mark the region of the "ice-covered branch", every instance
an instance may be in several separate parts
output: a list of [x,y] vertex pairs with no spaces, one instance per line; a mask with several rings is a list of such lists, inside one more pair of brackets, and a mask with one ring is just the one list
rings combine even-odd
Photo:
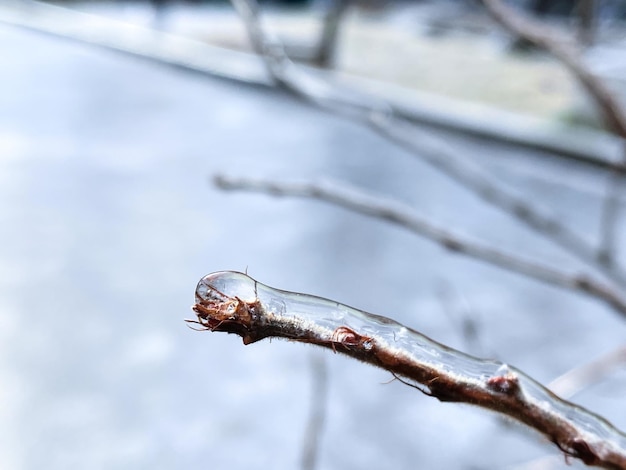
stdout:
[[277,337],[319,345],[387,370],[403,381],[444,402],[460,402],[472,404],[504,414],[535,429],[568,455],[577,458],[590,465],[613,469],[626,469],[626,436],[604,419],[582,408],[561,399],[520,371],[501,362],[479,359],[454,350],[388,318],[371,314],[319,297],[273,289],[242,273],[228,271],[210,274],[201,279],[196,290],[196,303],[193,308],[198,320],[188,320],[208,330],[234,333],[242,337],[244,344],[250,344],[265,338]]
[[606,303],[622,315],[626,315],[626,301],[615,291],[586,274],[567,273],[540,262],[531,260],[490,246],[474,240],[470,240],[441,227],[422,217],[408,206],[349,187],[345,184],[334,184],[328,181],[316,183],[310,182],[281,182],[261,179],[235,178],[221,175],[215,177],[215,182],[221,189],[257,191],[279,196],[304,197],[319,199],[344,207],[356,212],[385,220],[405,228],[438,244],[447,249],[555,286],[584,293]]

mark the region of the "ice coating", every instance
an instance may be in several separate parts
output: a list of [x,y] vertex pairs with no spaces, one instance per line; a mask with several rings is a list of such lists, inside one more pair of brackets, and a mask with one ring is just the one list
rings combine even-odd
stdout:
[[[444,401],[465,401],[508,414],[548,435],[563,451],[587,461],[594,462],[597,455],[590,451],[586,438],[590,436],[601,440],[604,447],[626,452],[626,436],[601,417],[557,397],[544,387],[517,369],[501,362],[476,358],[447,347],[391,319],[369,313],[320,297],[275,289],[263,284],[240,272],[224,271],[210,274],[201,279],[196,290],[196,309],[200,324],[212,330],[233,332],[242,336],[247,344],[269,336],[277,336],[326,346],[399,374],[427,386],[433,395]],[[553,421],[557,421],[581,438],[562,440],[547,432]],[[412,375],[396,364],[407,364],[419,372]]]
[[423,361],[448,367],[454,365],[454,369],[461,367],[467,376],[482,380],[496,374],[503,363],[495,361],[478,361],[474,358],[463,353],[449,348],[391,319],[359,310],[327,299],[311,295],[291,292],[272,288],[255,280],[243,273],[231,271],[223,271],[210,274],[201,279],[196,290],[196,299],[207,301],[220,293],[230,298],[237,298],[246,302],[260,301],[266,313],[273,316],[287,316],[291,321],[331,333],[341,326],[347,327],[366,336],[374,338],[378,342],[411,354]]
[[254,301],[256,297],[255,288],[256,281],[243,273],[228,271],[218,272],[206,275],[200,280],[196,289],[196,300],[199,301],[211,299],[215,292],[221,293],[226,296],[232,298],[238,298],[242,300],[250,302]]

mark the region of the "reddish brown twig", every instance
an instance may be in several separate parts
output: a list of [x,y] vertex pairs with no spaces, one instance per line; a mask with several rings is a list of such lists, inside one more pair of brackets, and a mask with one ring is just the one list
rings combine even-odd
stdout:
[[537,430],[569,456],[577,458],[589,465],[612,469],[626,469],[626,436],[604,419],[582,408],[561,399],[519,370],[502,363],[474,358],[440,344],[415,331],[388,318],[370,314],[322,298],[272,289],[241,273],[227,271],[206,275],[198,284],[194,309],[197,315],[197,323],[209,330],[234,333],[242,337],[246,345],[266,338],[280,337],[321,346],[384,369],[411,384],[422,384],[424,392],[444,402],[460,402],[476,405],[508,416]]

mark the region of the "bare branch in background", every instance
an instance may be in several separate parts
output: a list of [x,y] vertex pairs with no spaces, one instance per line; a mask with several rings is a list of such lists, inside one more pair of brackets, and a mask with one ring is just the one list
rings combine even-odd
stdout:
[[302,455],[301,466],[302,470],[315,470],[317,463],[317,458],[320,442],[320,438],[323,428],[326,415],[326,411],[328,392],[328,372],[325,358],[317,354],[313,354],[311,360],[311,377],[312,383],[310,415],[305,434]]
[[277,196],[305,197],[323,200],[346,208],[356,212],[390,222],[405,228],[440,245],[444,248],[555,286],[583,293],[603,301],[622,315],[626,315],[626,301],[609,287],[600,283],[587,274],[566,273],[540,262],[529,260],[514,254],[493,248],[483,243],[466,239],[444,228],[439,227],[419,215],[408,206],[349,187],[345,184],[334,184],[327,181],[318,183],[282,182],[261,179],[235,178],[221,175],[214,178],[215,184],[222,189],[262,192]]
[[598,262],[597,250],[553,217],[540,210],[527,200],[497,183],[482,169],[468,160],[459,158],[441,142],[399,118],[389,104],[377,98],[350,90],[343,89],[302,70],[289,60],[280,42],[262,27],[256,0],[232,0],[244,22],[255,51],[260,54],[274,80],[282,87],[305,100],[337,113],[367,124],[380,135],[433,166],[483,199],[566,250],[621,286],[626,286],[626,277],[617,265]]
[[[551,28],[522,14],[499,0],[481,0],[494,19],[510,32],[549,52],[569,70],[591,97],[598,107],[607,129],[621,137],[624,148],[622,163],[626,162],[626,116],[625,111],[611,91],[585,64],[574,44],[573,39],[562,37]],[[624,171],[616,168],[607,187],[607,194],[602,212],[600,244],[597,257],[599,263],[605,267],[603,271],[610,270],[615,258],[614,233],[619,209],[617,195]],[[581,1],[579,7],[586,11],[581,11],[581,17],[593,18],[593,2]]]
[[495,20],[510,32],[549,52],[554,56],[573,74],[599,107],[607,128],[622,138],[626,138],[626,115],[616,99],[602,81],[595,76],[583,62],[571,39],[558,36],[554,30],[522,14],[515,9],[505,4],[500,0],[482,0],[483,4]]
[[560,396],[567,398],[572,396],[588,386],[599,382],[607,377],[618,369],[626,367],[626,345],[621,347],[606,354],[601,357],[573,369],[554,380],[548,386],[552,391]]
[[367,313],[323,298],[273,289],[241,273],[228,271],[210,274],[201,279],[196,290],[196,303],[193,308],[198,320],[188,320],[208,330],[234,333],[242,337],[244,344],[250,344],[265,338],[279,337],[321,346],[384,369],[408,383],[443,402],[467,403],[501,413],[538,431],[567,455],[579,459],[588,465],[612,469],[626,469],[626,436],[604,419],[585,409],[563,400],[517,369],[500,362],[475,358],[454,350],[388,318]]
[[262,27],[259,11],[259,6],[256,1],[242,0],[231,0],[232,3],[245,25],[251,45],[254,51],[262,58],[270,76],[275,80],[276,84],[289,90],[296,91],[290,84],[287,78],[288,68],[293,67],[293,63],[286,54],[284,46],[276,37],[272,35]]
[[372,126],[379,133],[406,150],[414,154],[452,178],[456,182],[470,190],[482,199],[505,212],[583,261],[597,269],[610,279],[622,286],[626,286],[626,278],[618,266],[599,262],[596,250],[578,235],[570,230],[555,218],[540,210],[528,201],[497,183],[478,166],[467,159],[458,158],[451,150],[447,150],[444,144],[423,131],[414,128],[410,130],[403,128],[407,124],[400,122],[393,123],[382,118]]
[[324,16],[322,30],[313,63],[321,67],[329,67],[333,66],[336,58],[339,30],[340,23],[344,17],[349,5],[349,0],[333,0],[327,7]]
[[615,172],[611,172],[607,183],[606,194],[601,214],[600,229],[600,244],[597,255],[599,262],[608,266],[614,264],[617,257],[616,231],[619,219],[620,203],[620,194],[623,181],[623,177]]
[[578,0],[576,3],[575,10],[578,20],[577,37],[579,42],[587,46],[593,45],[596,27],[596,0]]

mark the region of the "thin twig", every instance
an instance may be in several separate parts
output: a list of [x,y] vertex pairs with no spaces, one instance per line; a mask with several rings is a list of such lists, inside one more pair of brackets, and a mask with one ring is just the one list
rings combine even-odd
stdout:
[[495,20],[510,32],[549,52],[559,60],[575,77],[598,105],[607,128],[621,137],[626,139],[626,115],[616,99],[602,81],[597,78],[582,61],[578,52],[572,44],[572,40],[568,38],[558,37],[552,29],[522,14],[515,9],[505,4],[500,0],[482,0],[483,4]]
[[329,68],[333,66],[336,58],[340,25],[350,4],[350,0],[335,0],[326,5],[326,10],[323,16],[323,23],[315,56],[312,62],[318,66]]
[[589,265],[597,269],[610,279],[622,286],[626,286],[626,277],[618,266],[598,262],[596,250],[583,239],[560,222],[517,194],[492,180],[490,176],[481,168],[467,159],[458,158],[452,151],[446,149],[444,145],[423,131],[413,128],[409,131],[405,128],[406,124],[400,121],[393,123],[386,119],[374,118],[371,123],[374,130],[407,151],[420,156],[420,158],[444,173],[458,183],[470,190],[482,199],[512,216],[537,233],[541,234]]
[[605,265],[610,266],[614,264],[617,257],[616,233],[619,218],[620,204],[620,193],[623,182],[623,177],[615,172],[611,172],[607,184],[606,193],[601,213],[600,230],[600,243],[598,251],[598,262]]
[[282,42],[262,26],[259,11],[259,6],[256,1],[242,0],[231,0],[231,1],[245,25],[249,40],[254,51],[261,57],[266,68],[270,76],[275,82],[279,86],[291,91],[295,91],[291,85],[288,78],[289,70],[293,69],[294,65],[292,61],[288,57]]
[[301,465],[302,470],[314,470],[316,467],[320,441],[320,437],[322,432],[326,415],[326,410],[328,390],[328,374],[326,360],[324,357],[314,353],[311,360],[312,379],[311,406],[309,419],[305,433]]
[[471,404],[501,413],[529,426],[545,436],[567,455],[582,460],[585,464],[605,468],[626,470],[626,436],[607,421],[587,410],[561,399],[519,370],[499,362],[479,359],[454,350],[388,318],[368,313],[318,297],[273,289],[241,273],[228,271],[210,274],[201,279],[196,290],[196,303],[193,308],[198,320],[188,320],[208,330],[234,333],[242,337],[244,344],[250,344],[265,338],[279,337],[321,346],[384,369],[412,384],[421,384],[426,393],[444,402],[459,402]]
[[583,293],[603,301],[622,315],[626,315],[626,301],[609,287],[600,283],[588,275],[582,274],[567,273],[537,261],[526,259],[514,254],[497,249],[482,243],[464,238],[432,223],[419,215],[408,206],[349,187],[345,184],[334,184],[328,181],[316,183],[306,182],[280,182],[262,179],[236,178],[219,175],[214,178],[215,184],[222,189],[233,190],[243,190],[268,193],[277,196],[284,196],[314,198],[347,208],[353,211],[394,223],[430,240],[451,251],[465,255],[555,286]]
[[592,361],[577,367],[567,372],[551,382],[548,386],[552,391],[560,396],[567,398],[572,396],[592,384],[600,381],[621,367],[626,367],[626,346],[622,346]]
[[596,250],[581,237],[566,227],[554,217],[549,215],[521,196],[496,183],[483,169],[466,159],[457,158],[454,152],[446,148],[441,142],[398,117],[392,106],[380,99],[352,90],[344,89],[303,71],[289,59],[280,41],[262,27],[258,6],[255,0],[231,0],[242,18],[254,49],[263,60],[269,73],[280,87],[306,101],[354,120],[365,123],[380,135],[436,168],[483,199],[563,248],[621,286],[626,286],[626,276],[615,263],[611,265],[598,262]]

